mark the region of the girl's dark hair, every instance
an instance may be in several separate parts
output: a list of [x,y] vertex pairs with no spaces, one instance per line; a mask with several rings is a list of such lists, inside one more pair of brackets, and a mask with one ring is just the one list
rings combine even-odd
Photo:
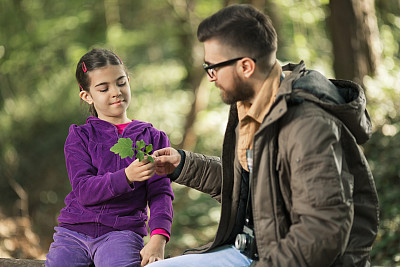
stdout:
[[[89,92],[90,85],[90,81],[88,73],[93,70],[110,65],[123,65],[121,59],[114,53],[108,50],[104,49],[95,48],[90,51],[81,57],[77,65],[76,70],[76,79],[79,85],[80,90],[83,90]],[[92,103],[89,107],[90,114],[96,117],[98,116],[93,104]],[[124,65],[125,72],[127,72]]]
[[202,21],[198,28],[197,35],[199,42],[204,42],[210,39],[215,38],[219,40],[222,44],[232,47],[245,54],[240,56],[254,57],[257,60],[265,56],[269,56],[276,52],[277,48],[277,35],[275,30],[269,17],[265,15],[251,5],[241,4],[226,7]]

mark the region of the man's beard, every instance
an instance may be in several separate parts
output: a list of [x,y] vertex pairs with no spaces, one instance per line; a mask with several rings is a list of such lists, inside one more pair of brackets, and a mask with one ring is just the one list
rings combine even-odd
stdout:
[[254,96],[254,92],[251,86],[250,86],[236,75],[234,75],[234,84],[232,90],[228,91],[225,90],[221,90],[221,99],[222,99],[224,103],[229,104],[227,105],[233,104],[239,101],[246,101],[250,99]]

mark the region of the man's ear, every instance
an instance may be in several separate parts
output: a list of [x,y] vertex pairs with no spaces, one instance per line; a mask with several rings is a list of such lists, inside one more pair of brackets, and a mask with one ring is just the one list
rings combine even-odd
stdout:
[[93,100],[91,96],[87,91],[84,90],[80,92],[79,95],[82,100],[86,102],[90,105],[93,103]]
[[250,78],[253,74],[255,70],[255,62],[251,59],[246,57],[242,59],[240,64],[239,66],[243,76],[246,78]]

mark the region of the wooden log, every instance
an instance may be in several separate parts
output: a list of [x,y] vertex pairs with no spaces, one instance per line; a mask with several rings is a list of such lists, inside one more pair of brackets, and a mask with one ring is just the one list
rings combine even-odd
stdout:
[[21,259],[14,259],[4,258],[0,258],[0,267],[23,267],[21,266],[28,267],[44,267],[45,265],[45,261],[43,260],[39,260]]

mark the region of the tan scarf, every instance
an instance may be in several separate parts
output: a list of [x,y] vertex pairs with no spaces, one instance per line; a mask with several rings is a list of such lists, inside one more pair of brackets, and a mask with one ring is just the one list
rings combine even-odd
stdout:
[[245,170],[249,171],[247,165],[246,150],[253,148],[254,135],[259,128],[264,118],[269,111],[271,106],[275,100],[276,95],[280,84],[280,78],[282,74],[282,69],[279,63],[277,61],[256,97],[253,104],[246,101],[241,101],[237,102],[238,115],[239,119],[239,135],[237,147],[237,151],[240,164]]

